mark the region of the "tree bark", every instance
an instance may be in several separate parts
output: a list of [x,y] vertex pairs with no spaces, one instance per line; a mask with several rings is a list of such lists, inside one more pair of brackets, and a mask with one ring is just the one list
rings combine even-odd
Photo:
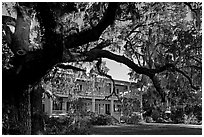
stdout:
[[42,95],[43,91],[42,86],[41,88],[39,84],[38,86],[33,88],[31,91],[31,133],[32,135],[36,135],[43,134],[44,130],[43,116],[42,103]]
[[19,106],[17,107],[18,109],[18,120],[20,128],[20,134],[26,135],[30,135],[31,133],[31,118],[30,103],[30,95],[29,90],[23,90],[18,92],[18,101],[15,103]]
[[7,126],[4,128],[3,129],[3,134],[22,135],[27,135],[31,134],[31,122],[30,103],[30,95],[29,90],[25,90],[18,87],[19,83],[16,78],[9,77],[9,75],[5,75],[5,73],[3,73],[2,79],[3,77],[2,88],[2,96],[3,102],[2,100],[3,124],[3,128],[4,126],[5,125]]

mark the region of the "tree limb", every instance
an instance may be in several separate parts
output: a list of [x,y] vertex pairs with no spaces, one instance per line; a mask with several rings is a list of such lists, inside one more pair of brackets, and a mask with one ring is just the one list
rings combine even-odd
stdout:
[[65,42],[66,48],[72,48],[83,45],[84,44],[98,40],[103,31],[110,25],[114,22],[117,8],[118,7],[118,3],[112,2],[110,3],[109,3],[108,7],[102,18],[99,22],[95,27],[84,30],[76,34],[70,35],[66,37]]
[[102,49],[109,46],[111,43],[111,41],[110,40],[106,40],[102,42],[97,45],[94,49]]
[[105,99],[107,99],[112,96],[114,95],[119,99],[120,99],[118,95],[116,94],[115,89],[115,82],[113,78],[111,78],[113,77],[103,72],[103,70],[101,70],[101,66],[100,68],[102,61],[101,57],[100,60],[99,58],[97,64],[96,62],[96,67],[99,73],[99,75],[104,76],[110,79],[113,85],[113,90],[111,94],[107,96],[105,96]]
[[145,24],[141,23],[135,26],[134,27],[126,36],[125,38],[127,39],[132,33],[134,33],[137,28],[146,26],[153,25],[159,22],[151,22],[153,23]]
[[21,56],[26,54],[29,50],[29,44],[30,46],[29,39],[30,31],[31,19],[26,11],[27,10],[20,6],[18,6],[16,7],[17,13],[17,17],[15,30],[12,41],[13,45],[12,43],[12,49],[11,49],[14,53],[15,54],[19,55]]
[[84,59],[87,61],[92,61],[97,59],[98,58],[107,58],[113,60],[117,62],[122,63],[126,65],[130,68],[134,70],[135,72],[140,74],[144,74],[148,76],[154,75],[154,73],[153,69],[149,69],[144,67],[140,67],[130,60],[124,56],[118,55],[115,54],[109,51],[105,50],[95,49],[93,49],[88,52],[84,54],[88,57]]

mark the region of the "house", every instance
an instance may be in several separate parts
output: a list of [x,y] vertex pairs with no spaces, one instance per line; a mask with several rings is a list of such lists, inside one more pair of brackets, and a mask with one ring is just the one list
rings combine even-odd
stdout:
[[[84,111],[88,111],[97,113],[98,114],[105,114],[110,115],[114,117],[119,120],[121,116],[121,103],[116,96],[112,96],[107,99],[104,98],[109,95],[113,92],[113,84],[111,80],[103,77],[97,77],[88,78],[84,78],[80,77],[80,78],[71,79],[67,80],[70,86],[63,91],[59,91],[55,92],[55,96],[59,97],[57,102],[51,98],[49,98],[45,95],[44,94],[43,102],[43,106],[44,112],[45,112],[49,115],[64,113],[65,113],[71,110],[70,103],[70,98],[76,98],[80,99],[83,103],[82,107]],[[115,89],[116,93],[119,97],[124,96],[129,97],[133,97],[132,93],[136,94],[137,90],[137,84],[131,82],[118,80],[114,80],[115,82]]]

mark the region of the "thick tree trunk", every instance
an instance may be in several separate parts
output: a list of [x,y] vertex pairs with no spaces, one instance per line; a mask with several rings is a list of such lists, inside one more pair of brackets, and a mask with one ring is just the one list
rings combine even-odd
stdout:
[[[30,103],[30,96],[28,90],[20,92],[21,91],[14,91],[19,93],[17,94],[19,95],[14,94],[9,97],[11,97],[10,100],[6,100],[4,99],[2,105],[3,103],[2,115],[3,113],[3,122],[2,120],[3,126],[3,134],[22,135],[27,135],[31,134],[31,122]],[[4,97],[4,95],[2,96]]]
[[2,76],[2,102],[3,122],[2,120],[3,126],[3,134],[12,134],[14,135],[19,134],[24,135],[31,134],[31,122],[30,103],[30,95],[29,90],[24,90],[27,88],[22,88],[22,86],[20,86],[20,84],[22,80],[17,79],[14,75],[10,75],[9,73],[4,72]]
[[31,133],[31,118],[30,103],[30,95],[29,90],[23,90],[22,92],[18,92],[18,98],[16,103],[18,106],[17,105],[18,111],[18,120],[20,128],[20,134],[26,135],[30,135]]
[[31,134],[36,135],[43,134],[44,130],[43,116],[42,103],[42,94],[43,90],[42,87],[38,86],[32,90],[31,93]]

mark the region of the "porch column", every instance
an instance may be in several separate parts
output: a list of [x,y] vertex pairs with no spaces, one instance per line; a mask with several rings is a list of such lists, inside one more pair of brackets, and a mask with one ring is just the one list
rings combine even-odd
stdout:
[[93,96],[92,101],[92,112],[95,112],[95,98]]
[[95,93],[96,95],[95,90],[96,92],[95,87],[95,78],[97,77],[93,76],[93,80],[92,78],[93,81],[92,86],[93,90],[92,88],[92,112],[95,112]]
[[113,98],[111,98],[111,102],[110,107],[111,116],[115,115],[114,114],[114,102]]
[[111,93],[113,93],[113,82],[111,82]]
[[62,109],[65,113],[66,112],[67,104],[67,103],[64,99],[62,105]]

